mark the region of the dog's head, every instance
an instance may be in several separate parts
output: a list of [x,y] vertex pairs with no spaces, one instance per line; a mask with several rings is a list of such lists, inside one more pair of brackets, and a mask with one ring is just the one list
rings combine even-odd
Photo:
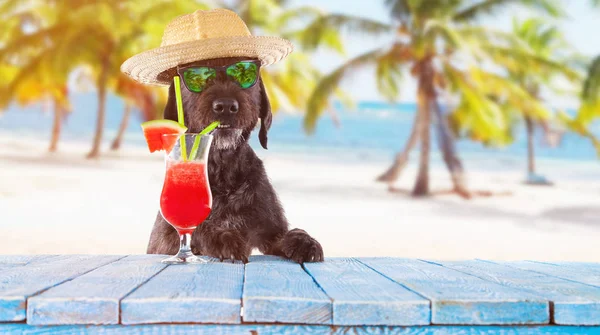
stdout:
[[[217,73],[216,78],[209,81],[201,93],[195,93],[188,90],[185,85],[181,85],[181,93],[186,125],[189,132],[195,133],[200,131],[212,122],[217,120],[221,122],[221,126],[213,132],[214,137],[213,144],[216,149],[234,149],[239,145],[249,139],[250,134],[257,124],[259,117],[261,121],[259,133],[259,139],[262,146],[267,149],[267,133],[272,121],[272,115],[269,101],[264,86],[260,77],[254,86],[244,89],[221,73]],[[226,66],[242,60],[249,60],[250,58],[231,57],[233,58],[220,58],[200,61],[191,63],[195,66]],[[168,101],[164,111],[164,118],[177,121],[177,112],[174,85],[170,84]]]

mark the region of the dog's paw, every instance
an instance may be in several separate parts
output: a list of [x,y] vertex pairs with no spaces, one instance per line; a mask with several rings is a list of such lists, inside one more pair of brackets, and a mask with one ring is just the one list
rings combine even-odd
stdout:
[[311,262],[322,262],[324,258],[322,248],[318,241],[317,241],[309,235],[304,230],[298,229],[293,229],[286,233],[281,244],[281,249],[284,256],[298,263]]
[[247,263],[250,252],[247,244],[239,233],[233,230],[222,230],[215,234],[210,242],[210,246],[207,251],[208,255],[218,258],[222,261],[225,260],[240,260],[245,263]]

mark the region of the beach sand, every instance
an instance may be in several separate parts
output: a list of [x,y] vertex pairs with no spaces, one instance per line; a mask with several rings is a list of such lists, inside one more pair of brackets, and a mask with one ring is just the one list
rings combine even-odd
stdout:
[[[476,258],[506,260],[522,259],[541,260],[600,261],[600,176],[597,162],[538,161],[539,168],[557,184],[552,187],[533,187],[522,184],[524,165],[493,169],[478,168],[482,160],[467,157],[465,161],[470,185],[473,189],[494,191],[502,195],[464,200],[454,195],[441,195],[424,199],[415,199],[401,193],[388,193],[385,185],[373,181],[389,162],[373,162],[265,152],[261,150],[268,173],[281,199],[292,227],[303,228],[322,243],[326,256],[391,256],[430,259],[465,259]],[[0,140],[0,254],[56,254],[85,253],[132,254],[145,253],[148,237],[156,216],[164,169],[162,154],[147,154],[143,148],[127,147],[118,152],[106,152],[100,160],[85,160],[89,143],[62,143],[58,154],[46,153],[47,142],[4,136]],[[438,164],[432,167],[431,186],[439,191],[450,187],[446,171]],[[398,187],[409,189],[416,174],[415,161],[406,168]],[[494,155],[484,158],[488,167]]]

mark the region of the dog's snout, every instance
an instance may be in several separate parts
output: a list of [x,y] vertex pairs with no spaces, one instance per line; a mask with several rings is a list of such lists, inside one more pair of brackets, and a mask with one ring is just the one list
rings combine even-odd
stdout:
[[239,104],[237,100],[230,98],[221,98],[214,100],[212,104],[213,112],[218,113],[228,112],[231,113],[237,113],[239,110]]

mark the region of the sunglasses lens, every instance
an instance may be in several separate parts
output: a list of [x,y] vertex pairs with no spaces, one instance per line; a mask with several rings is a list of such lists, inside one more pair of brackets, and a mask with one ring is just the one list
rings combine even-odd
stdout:
[[193,92],[200,93],[205,87],[208,81],[216,77],[216,72],[214,69],[206,67],[197,67],[195,68],[190,68],[186,69],[183,73],[183,79],[185,84],[189,90]]
[[228,67],[226,71],[227,75],[234,79],[242,88],[248,88],[255,84],[258,76],[258,67],[255,63],[251,62],[239,62]]

